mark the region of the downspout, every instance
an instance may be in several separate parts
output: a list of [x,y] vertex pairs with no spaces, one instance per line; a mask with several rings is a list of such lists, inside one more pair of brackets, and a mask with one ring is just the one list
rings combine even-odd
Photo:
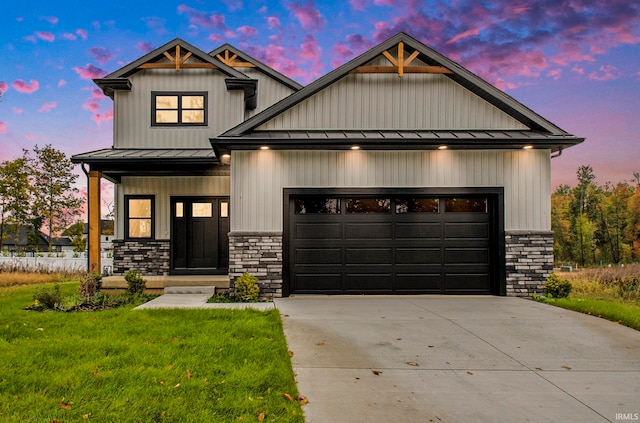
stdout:
[[[85,164],[83,161],[80,165],[83,172],[86,175],[87,179],[87,231],[88,233],[89,227],[89,214],[90,202],[88,197],[89,195],[89,171],[85,168]],[[87,249],[86,248],[87,256],[87,273],[89,273],[90,269],[90,258],[88,253],[90,248],[90,238],[87,233]]]
[[558,154],[552,155],[549,157],[552,159],[558,157],[560,157],[562,154],[563,150],[561,147],[558,152],[556,153]]

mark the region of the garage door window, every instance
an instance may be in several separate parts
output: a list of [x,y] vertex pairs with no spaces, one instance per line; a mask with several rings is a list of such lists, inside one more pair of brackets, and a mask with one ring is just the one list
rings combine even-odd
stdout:
[[388,198],[350,198],[346,200],[346,212],[352,214],[386,213],[387,214],[391,214],[391,200]]
[[439,200],[436,198],[402,198],[400,199],[396,199],[396,214],[413,213],[439,213]]
[[487,213],[487,198],[449,198],[445,200],[445,211],[449,213]]
[[295,214],[340,214],[340,200],[336,198],[303,197],[295,199]]

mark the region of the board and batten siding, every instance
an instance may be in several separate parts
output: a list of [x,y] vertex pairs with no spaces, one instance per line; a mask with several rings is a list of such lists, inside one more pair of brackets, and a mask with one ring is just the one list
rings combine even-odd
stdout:
[[[227,91],[225,83],[225,75],[216,70],[198,69],[184,69],[180,71],[161,69],[147,69],[130,76],[132,87],[131,91],[116,91],[114,99],[114,148],[210,148],[209,139],[242,122],[244,118],[244,95],[242,91]],[[152,127],[151,91],[173,91],[177,92],[204,91],[208,92],[208,125],[189,127]]]
[[[298,129],[423,129],[468,130],[495,129],[516,130],[529,129],[525,125],[447,77],[439,74],[405,74],[401,79],[395,74],[352,74],[345,77],[260,126],[257,130]],[[373,65],[386,65],[382,60],[369,63]]]
[[240,67],[239,70],[250,78],[258,80],[257,89],[257,98],[258,102],[255,110],[245,110],[245,120],[260,112],[286,97],[293,93],[294,90],[266,75],[255,68],[250,68]]
[[231,177],[231,231],[249,231],[266,232],[283,230],[283,188],[355,188],[391,187],[404,188],[437,187],[505,187],[505,230],[550,230],[550,150],[408,151],[288,151],[268,150],[263,151],[236,151],[232,152]]
[[[170,200],[172,196],[229,196],[230,190],[230,176],[185,176],[183,177],[123,177],[121,184],[116,185],[117,189],[115,193],[117,212],[117,216],[124,216],[124,195],[155,195],[155,239],[170,239],[171,219]],[[125,236],[124,229],[124,219],[117,219],[115,237],[122,240]]]

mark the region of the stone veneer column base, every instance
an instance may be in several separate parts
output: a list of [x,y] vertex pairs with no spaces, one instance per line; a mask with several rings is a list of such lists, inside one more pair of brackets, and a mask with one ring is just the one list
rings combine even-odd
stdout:
[[258,278],[260,286],[260,300],[268,300],[275,297],[282,297],[282,232],[230,232],[229,237],[229,275],[231,296],[233,294],[235,279],[246,272]]
[[170,271],[170,240],[135,240],[137,241],[113,240],[114,249],[113,258],[113,274],[118,275],[125,274],[128,270],[132,269],[138,272],[143,276],[160,276]]
[[553,271],[553,232],[549,231],[505,231],[506,272],[506,295],[511,296],[529,297],[536,293],[541,293],[546,279]]

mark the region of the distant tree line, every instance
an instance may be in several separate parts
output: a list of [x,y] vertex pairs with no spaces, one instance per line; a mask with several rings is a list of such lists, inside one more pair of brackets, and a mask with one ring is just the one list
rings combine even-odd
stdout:
[[551,202],[551,218],[554,235],[554,254],[556,262],[571,262],[586,265],[635,262],[640,261],[640,172],[634,172],[632,182],[607,183],[603,185],[596,184],[593,169],[589,166],[580,166],[577,172],[578,185],[572,188],[568,185],[560,185],[552,195]]
[[73,186],[78,176],[73,171],[74,166],[65,154],[55,149],[50,144],[42,148],[36,146],[32,152],[23,149],[23,156],[13,160],[7,160],[0,163],[0,251],[4,250],[4,243],[9,239],[17,239],[21,227],[29,227],[28,239],[29,245],[37,245],[40,229],[48,234],[48,250],[52,251],[53,239],[59,236],[71,223],[77,221],[84,199],[78,197],[78,189]]

